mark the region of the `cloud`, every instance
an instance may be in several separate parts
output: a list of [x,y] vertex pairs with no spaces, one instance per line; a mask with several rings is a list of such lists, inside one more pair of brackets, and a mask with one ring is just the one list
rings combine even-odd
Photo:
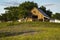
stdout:
[[15,6],[20,4],[20,3],[13,1],[9,2],[4,2],[0,3],[0,5],[5,6]]
[[42,6],[53,6],[57,4],[55,4],[45,4]]

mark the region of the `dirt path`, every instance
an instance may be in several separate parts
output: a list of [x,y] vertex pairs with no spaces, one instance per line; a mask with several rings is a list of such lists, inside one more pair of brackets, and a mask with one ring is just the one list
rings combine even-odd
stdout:
[[3,37],[13,36],[25,34],[29,33],[33,33],[32,34],[36,32],[42,32],[40,31],[35,31],[31,30],[33,31],[29,31],[17,32],[11,32],[13,33],[9,32],[0,32],[0,38]]

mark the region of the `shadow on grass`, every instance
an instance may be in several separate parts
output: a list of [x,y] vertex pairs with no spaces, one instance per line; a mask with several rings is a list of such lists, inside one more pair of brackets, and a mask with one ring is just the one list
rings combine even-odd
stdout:
[[13,33],[9,32],[0,32],[0,38],[5,37],[13,36],[20,35],[25,33],[29,33],[40,32],[38,31],[25,31],[23,32],[11,32]]

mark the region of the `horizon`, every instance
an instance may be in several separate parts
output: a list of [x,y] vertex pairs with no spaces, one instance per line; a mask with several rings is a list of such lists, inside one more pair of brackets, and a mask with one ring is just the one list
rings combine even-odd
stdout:
[[12,6],[16,6],[26,1],[33,1],[33,2],[38,4],[38,7],[43,6],[45,6],[47,9],[48,11],[48,9],[52,11],[54,13],[58,13],[56,12],[60,13],[60,0],[56,1],[58,0],[52,0],[54,1],[50,0],[7,0],[9,1],[5,0],[1,0],[3,1],[0,1],[0,14],[5,12],[4,8],[7,7]]

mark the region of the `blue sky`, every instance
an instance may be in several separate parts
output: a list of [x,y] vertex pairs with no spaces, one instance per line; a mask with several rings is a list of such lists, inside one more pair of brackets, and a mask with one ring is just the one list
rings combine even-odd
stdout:
[[38,4],[39,7],[43,5],[44,6],[48,9],[49,9],[53,12],[56,13],[54,12],[59,12],[60,14],[60,0],[0,0],[0,13],[4,13],[4,11],[5,13],[4,8],[8,6],[13,6],[14,4],[14,6],[19,4],[20,3],[27,1],[32,1]]

